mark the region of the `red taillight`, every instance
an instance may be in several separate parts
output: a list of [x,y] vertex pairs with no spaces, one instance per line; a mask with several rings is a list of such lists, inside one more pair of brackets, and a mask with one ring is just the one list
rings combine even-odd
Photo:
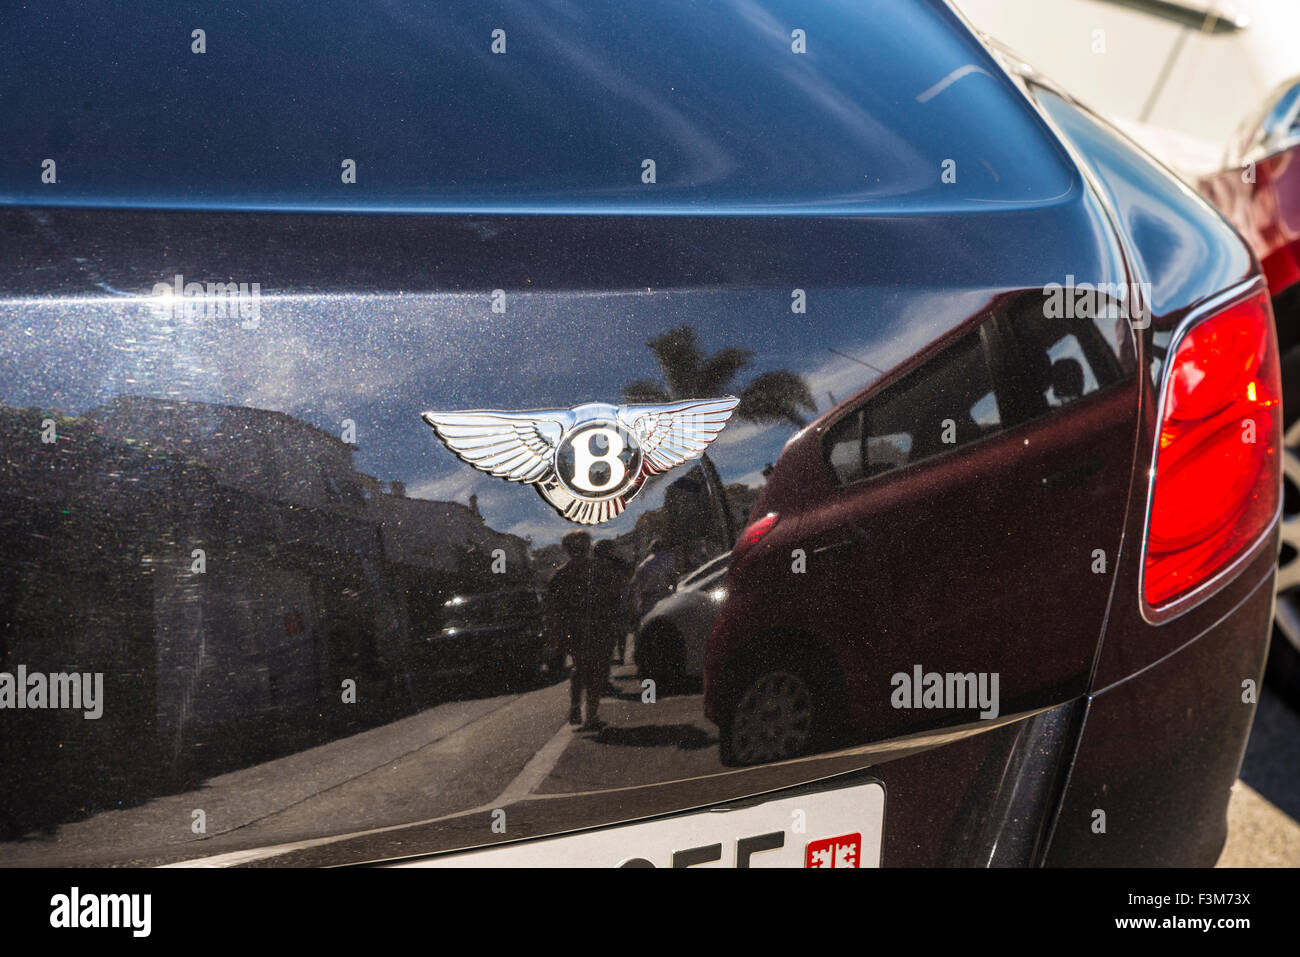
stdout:
[[775,512],[770,512],[748,525],[739,535],[731,553],[731,563],[733,567],[736,561],[751,548],[776,525],[779,520],[779,515]]
[[1279,506],[1282,429],[1281,387],[1277,345],[1268,295],[1261,293],[1230,306],[1198,323],[1181,339],[1169,363],[1147,533],[1143,593],[1148,606],[1164,606],[1196,589],[1246,551],[1270,525]]

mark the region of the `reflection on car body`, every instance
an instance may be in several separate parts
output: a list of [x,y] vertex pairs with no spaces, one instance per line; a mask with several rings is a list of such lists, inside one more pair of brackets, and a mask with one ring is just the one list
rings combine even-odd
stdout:
[[[1133,401],[1134,364],[1123,367],[1128,326],[1107,318],[1045,324],[1039,293],[1002,299],[923,358],[829,411],[786,448],[756,511],[780,516],[761,539],[733,559],[727,582],[728,599],[710,637],[706,702],[721,729],[724,760],[749,762],[786,758],[851,726],[879,738],[919,730],[935,717],[890,709],[887,681],[941,647],[954,672],[1000,672],[1007,710],[1028,710],[1086,679],[1085,635],[1070,624],[1073,607],[1083,623],[1100,614],[1108,595],[1104,587],[1053,588],[1062,567],[1087,568],[1093,547],[1115,549],[1130,471],[1131,435],[1124,419]],[[776,682],[783,705],[757,721],[763,682]],[[806,551],[806,570],[792,577],[789,556],[798,548]],[[941,586],[923,572],[936,560],[944,567]],[[954,636],[985,635],[983,640],[949,646]]]
[[712,559],[682,578],[671,594],[655,604],[640,621],[635,640],[635,651],[639,677],[655,679],[660,687],[671,687],[685,677],[699,678],[703,675],[705,640],[716,616],[726,597],[725,578],[730,558],[729,553]]
[[427,669],[434,673],[459,672],[469,674],[486,670],[497,672],[524,683],[536,679],[543,668],[541,600],[532,589],[513,589],[466,595],[455,595],[444,602],[441,627],[426,634]]
[[[24,7],[5,36],[40,42],[48,58],[10,57],[34,106],[11,118],[12,156],[59,155],[60,183],[0,163],[0,674],[103,673],[102,717],[61,709],[0,708],[0,864],[386,862],[598,833],[601,860],[875,862],[886,865],[1212,864],[1223,842],[1225,806],[1254,710],[1241,684],[1259,677],[1270,628],[1279,444],[1274,323],[1252,253],[1212,208],[1054,86],[987,47],[943,4],[911,0],[858,9],[777,1],[749,6],[599,3],[495,57],[466,39],[482,32],[477,4],[343,8],[323,21],[300,0],[249,13],[248,42],[282,68],[236,87],[159,85],[155,42],[133,17],[83,30]],[[565,513],[457,456],[515,475],[534,432],[431,436],[426,410],[562,410],[667,405],[727,397],[727,421],[611,507]],[[259,283],[258,321],[164,309],[149,290],[175,277]],[[546,462],[579,489],[601,491],[623,433],[606,425]],[[1145,288],[1143,322],[1109,306],[1057,313],[1047,291],[1076,279],[1094,289]],[[743,831],[701,839],[653,826],[710,807]],[[368,144],[355,183],[337,182],[340,144],[314,129],[337,129]],[[797,833],[787,812],[811,795],[849,816]],[[385,55],[384,71],[330,53],[363,31]],[[654,553],[677,590],[637,589],[636,571]],[[284,21],[320,24],[301,44],[260,48]],[[806,32],[806,54],[793,51],[767,16]],[[193,150],[196,116],[228,152]],[[543,24],[550,12],[507,0],[502,13]],[[639,829],[624,858],[604,840],[628,823]],[[1186,474],[1221,479],[1212,498],[1187,493]],[[337,89],[390,109],[338,111]],[[1112,830],[1095,841],[1089,813],[1105,804]],[[574,861],[538,843],[522,857]],[[94,99],[104,121],[87,125],[77,109]],[[139,110],[163,125],[141,139]],[[636,664],[616,661],[629,632]]]

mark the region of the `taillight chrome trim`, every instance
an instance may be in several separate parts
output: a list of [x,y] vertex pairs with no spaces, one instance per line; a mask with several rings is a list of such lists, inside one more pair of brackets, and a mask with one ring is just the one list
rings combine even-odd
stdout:
[[1161,383],[1156,400],[1154,418],[1155,431],[1148,463],[1146,504],[1144,509],[1138,570],[1137,594],[1140,613],[1147,623],[1155,625],[1164,624],[1189,612],[1207,600],[1236,578],[1241,571],[1263,553],[1275,533],[1282,514],[1283,504],[1280,474],[1278,505],[1270,521],[1257,538],[1236,558],[1194,589],[1157,608],[1146,601],[1145,581],[1147,554],[1156,480],[1156,469],[1160,443],[1159,436],[1169,387],[1172,361],[1185,336],[1202,320],[1231,306],[1260,294],[1269,295],[1267,280],[1262,276],[1256,276],[1210,298],[1189,312],[1179,323],[1172,336],[1161,371]]

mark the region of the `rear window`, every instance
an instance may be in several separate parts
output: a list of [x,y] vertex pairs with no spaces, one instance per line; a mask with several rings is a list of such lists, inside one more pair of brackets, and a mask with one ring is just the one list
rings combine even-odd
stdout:
[[[138,0],[109,17],[86,8],[17,5],[7,10],[0,45],[0,113],[6,120],[0,148],[0,202],[242,208],[479,210],[745,209],[768,212],[845,208],[969,208],[972,201],[1022,203],[1057,199],[1078,182],[1065,157],[981,45],[941,4],[889,2],[861,6],[775,2],[763,6],[662,0],[651,3],[591,3],[556,9],[525,0],[323,5],[316,0],[277,0],[202,23],[169,0]],[[46,159],[56,163],[54,183],[41,182]],[[203,53],[194,51],[196,26],[206,28]]]

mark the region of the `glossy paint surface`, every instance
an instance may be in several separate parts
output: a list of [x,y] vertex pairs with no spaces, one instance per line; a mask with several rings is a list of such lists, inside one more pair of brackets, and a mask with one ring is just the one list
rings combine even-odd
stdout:
[[[0,104],[7,119],[6,143],[0,150],[0,197],[12,203],[259,209],[473,211],[709,211],[715,208],[778,212],[1007,206],[1063,198],[1074,186],[1073,171],[973,38],[954,28],[951,13],[933,3],[692,2],[585,4],[523,0],[429,5],[413,1],[333,5],[298,0],[225,13],[153,0],[134,5],[129,16],[76,18],[34,4],[11,12],[0,54]],[[960,163],[963,190],[947,190],[936,172],[944,158]],[[207,26],[206,53],[192,53],[191,30]],[[56,159],[59,183],[42,183],[40,162]],[[356,160],[355,184],[341,183],[342,160]],[[641,180],[646,158],[656,162],[653,185]],[[504,32],[504,53],[493,53],[494,29]],[[806,52],[793,51],[801,30]]]
[[[249,163],[127,143],[149,176],[120,165],[67,191],[69,205],[154,208],[55,208],[34,187],[14,186],[0,215],[0,606],[0,670],[104,673],[103,717],[40,709],[4,712],[1,863],[341,863],[416,856],[629,821],[845,776],[885,785],[884,864],[1041,864],[1069,783],[1075,752],[1088,756],[1086,782],[1131,781],[1144,753],[1137,720],[1095,739],[1086,730],[1092,690],[1128,679],[1158,658],[1190,689],[1213,667],[1203,636],[1227,635],[1242,662],[1260,661],[1267,633],[1253,612],[1214,631],[1266,569],[1160,628],[1142,621],[1134,594],[1151,426],[1161,340],[1190,308],[1253,274],[1249,253],[1211,210],[1062,98],[1019,90],[937,4],[881,4],[812,13],[808,36],[834,36],[812,82],[796,71],[754,116],[759,37],[791,56],[778,8],[699,8],[700,18],[726,17],[743,66],[715,83],[693,26],[687,104],[661,89],[685,50],[591,37],[627,11],[573,19],[566,47],[552,11],[508,7],[548,43],[574,66],[555,90],[576,111],[613,83],[645,112],[607,112],[574,127],[592,140],[575,153],[552,144],[555,103],[507,101],[534,119],[497,130],[541,157],[526,173],[463,129],[391,95],[374,141],[402,157],[387,185],[338,203],[302,177],[305,160],[335,189],[337,160],[289,139],[263,165],[265,195],[248,189]],[[531,491],[460,463],[419,418],[424,410],[563,408],[660,392],[676,399],[738,394],[743,406],[704,458],[659,477],[593,538],[610,543],[626,577],[658,539],[683,575],[729,550],[740,528],[772,508],[782,520],[728,575],[699,681],[650,694],[633,662],[613,666],[597,732],[567,726],[569,694],[540,634],[534,595],[553,620],[567,523]],[[724,761],[725,692],[776,644],[830,654],[845,719],[785,763]],[[891,678],[912,669],[999,673],[999,713],[893,706]],[[1150,283],[1151,326],[1048,314],[1045,286]],[[450,104],[491,69],[487,16],[456,49],[478,74],[419,58],[344,86],[377,97],[439,69]],[[642,200],[634,148],[627,187],[604,181],[632,118],[677,150],[691,185],[661,172],[662,199]],[[248,94],[252,111],[300,97],[308,112],[276,114],[285,134],[326,124],[318,71],[288,69]],[[189,282],[258,284],[255,309],[155,289]],[[720,152],[687,135],[690,119],[734,114]],[[1213,846],[1219,805],[1211,800],[1175,825]],[[658,85],[639,100],[597,68],[616,54],[621,70]],[[73,149],[104,150],[141,104],[121,99],[123,115]],[[407,8],[389,5],[365,29],[420,29]],[[839,174],[857,162],[883,169],[851,187]],[[1220,756],[1245,730],[1235,724],[1205,747]],[[917,97],[967,62],[977,66],[920,102]],[[958,179],[944,184],[940,164],[956,148]],[[541,56],[512,32],[508,57]],[[439,37],[460,36],[460,13],[447,13]],[[860,30],[876,38],[870,58],[852,45]],[[1147,801],[1151,779],[1141,778],[1125,800]],[[38,153],[50,131],[22,126]],[[446,151],[430,169],[420,143]],[[110,80],[138,81],[128,60]]]

